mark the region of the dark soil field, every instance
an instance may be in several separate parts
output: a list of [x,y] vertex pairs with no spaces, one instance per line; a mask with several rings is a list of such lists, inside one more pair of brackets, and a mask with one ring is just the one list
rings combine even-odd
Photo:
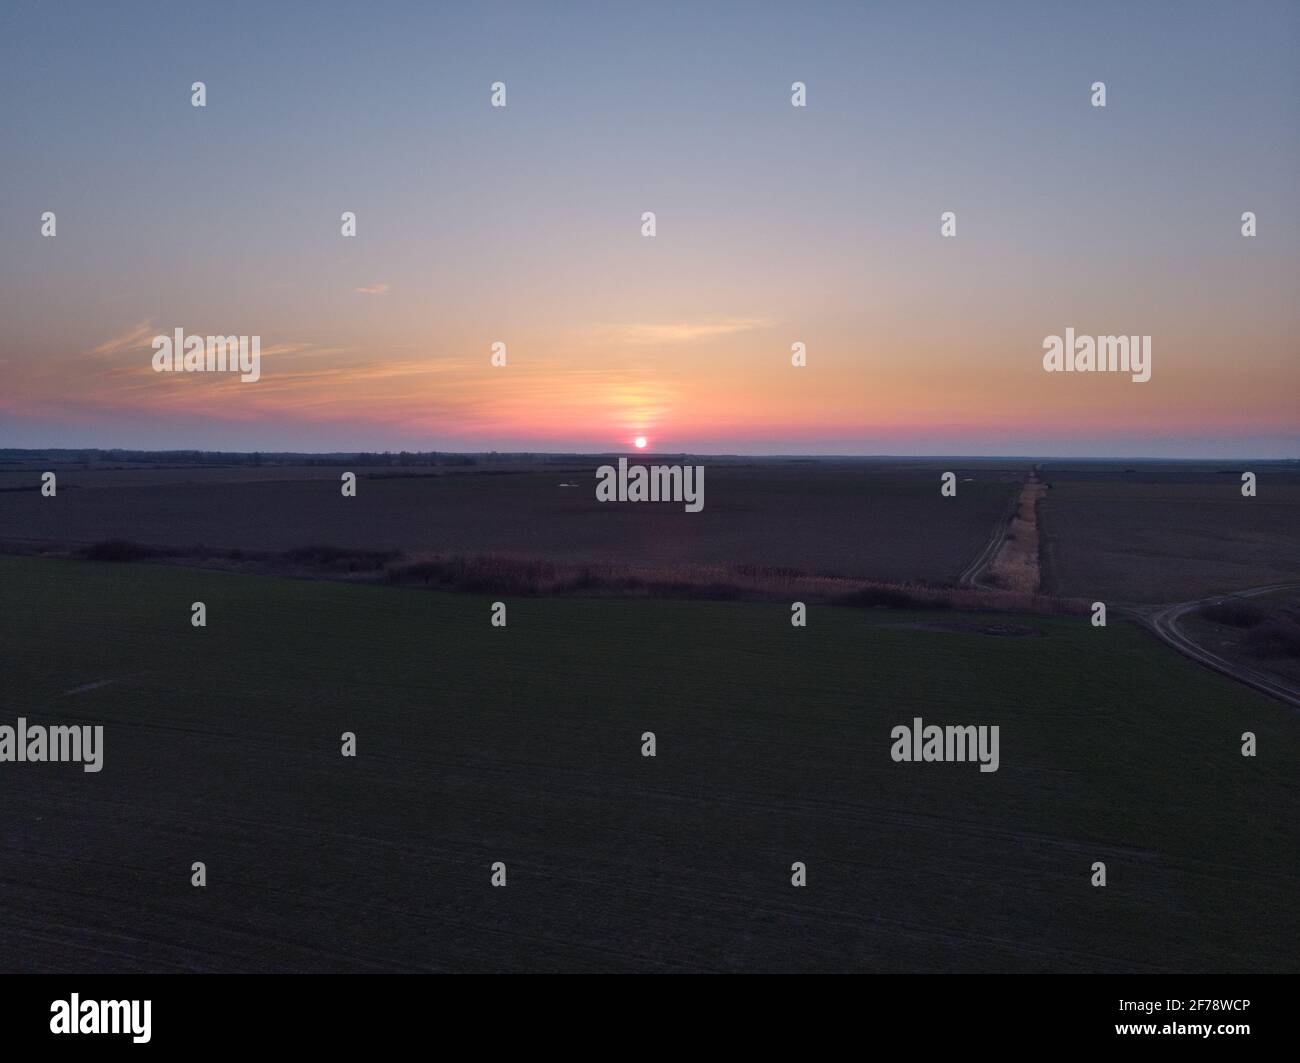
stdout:
[[[1220,971],[1293,969],[1300,950],[1300,834],[1300,716],[1194,664],[1122,622],[1100,630],[1073,618],[943,615],[820,607],[796,630],[785,606],[747,603],[541,599],[510,601],[507,628],[489,626],[489,598],[409,589],[255,577],[164,566],[0,557],[1,722],[105,724],[104,770],[90,775],[69,764],[10,764],[0,775],[0,969],[32,971],[507,970]],[[1000,770],[984,774],[973,764],[900,764],[890,760],[890,729],[917,716],[938,723],[1000,726]],[[357,732],[358,757],[340,757],[340,732]],[[207,603],[208,627],[190,627],[190,602]],[[1258,734],[1258,758],[1240,756],[1240,733]],[[488,885],[494,860],[508,865],[507,888]],[[639,756],[642,732],[656,732],[658,757]],[[1107,863],[1108,887],[1090,887],[1091,864]],[[189,885],[193,861],[207,863],[207,888]],[[794,860],[808,865],[807,888],[789,885]]]
[[1257,497],[1246,498],[1241,495],[1241,465],[1149,463],[1134,466],[1065,464],[1045,465],[1040,474],[1051,486],[1040,508],[1044,592],[1112,602],[1156,603],[1188,601],[1215,594],[1300,579],[1300,467],[1293,463],[1256,463],[1249,468],[1257,474]]
[[[53,500],[39,495],[39,465],[5,469],[0,481],[0,542],[78,546],[118,538],[158,546],[278,551],[321,544],[348,549],[397,550],[406,553],[508,553],[564,561],[611,561],[655,565],[730,564],[785,566],[807,572],[892,580],[951,582],[988,540],[1027,465],[1006,462],[766,461],[687,459],[705,466],[705,505],[700,513],[685,513],[681,504],[602,504],[595,499],[596,469],[605,459],[589,458],[583,463],[505,463],[482,471],[358,468],[358,497],[342,498],[339,467],[59,469],[59,492]],[[940,497],[940,474],[947,469],[959,474],[957,498]],[[637,462],[684,460],[637,455]]]

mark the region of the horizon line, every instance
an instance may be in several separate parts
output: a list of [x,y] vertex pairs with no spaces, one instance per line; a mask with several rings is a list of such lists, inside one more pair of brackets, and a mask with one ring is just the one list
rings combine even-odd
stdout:
[[638,457],[681,457],[825,460],[878,460],[882,459],[933,460],[956,459],[994,461],[1008,460],[1027,461],[1083,461],[1116,462],[1136,461],[1169,463],[1190,462],[1228,463],[1246,461],[1280,463],[1300,463],[1300,457],[1220,457],[1208,456],[1166,457],[1136,454],[1114,456],[1047,454],[966,454],[954,452],[937,454],[893,453],[886,452],[851,454],[710,452],[692,450],[668,451],[606,450],[602,451],[546,450],[259,450],[81,446],[59,447],[0,447],[0,454],[24,454],[39,455],[65,452],[92,451],[103,453],[180,455],[185,454],[213,455],[326,457],[372,455],[435,455],[457,457]]

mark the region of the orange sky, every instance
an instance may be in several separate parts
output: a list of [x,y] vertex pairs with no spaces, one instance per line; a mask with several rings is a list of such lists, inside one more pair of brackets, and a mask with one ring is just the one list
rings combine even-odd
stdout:
[[[1300,451],[1300,105],[1294,75],[1300,8],[1266,2],[1244,17],[1229,5],[1187,8],[1174,24],[1157,9],[1106,3],[1027,16],[994,6],[832,5],[820,19],[778,6],[750,12],[743,35],[721,13],[689,4],[646,21],[611,10],[413,10],[361,26],[266,9],[257,34],[216,8],[129,27],[108,9],[16,15],[13,31],[62,41],[0,65],[0,97],[21,102],[2,129],[6,192],[0,227],[0,446],[333,450],[616,450],[641,434],[660,450],[814,453],[997,453],[1295,457]],[[180,327],[192,334],[261,336],[264,364],[259,382],[152,373],[150,339]],[[1085,335],[1151,335],[1152,380],[1044,373],[1042,339],[1070,327]],[[191,107],[190,44],[236,60],[207,72],[208,106]],[[487,88],[499,77],[510,85],[509,107],[492,108]],[[1091,106],[1090,84],[1110,79],[1107,107]],[[796,76],[809,87],[805,109],[790,106]],[[492,342],[508,344],[508,366],[489,365]],[[793,342],[807,344],[808,366],[789,365]],[[57,236],[40,235],[44,211],[58,213]],[[1257,235],[1241,235],[1242,211],[1257,213]],[[945,210],[956,212],[956,236],[939,235]],[[341,234],[342,212],[357,215],[356,236]],[[642,212],[655,211],[656,235],[642,236]]]

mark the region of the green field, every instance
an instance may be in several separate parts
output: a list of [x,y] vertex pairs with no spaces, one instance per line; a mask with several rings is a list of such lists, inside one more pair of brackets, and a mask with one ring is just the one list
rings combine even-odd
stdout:
[[[1117,970],[1295,970],[1300,949],[1299,715],[1182,658],[1128,624],[1093,630],[1084,620],[814,608],[806,630],[792,629],[785,605],[613,600],[510,600],[508,628],[489,626],[489,599],[408,589],[254,577],[170,567],[0,557],[0,722],[104,723],[105,770],[89,775],[73,765],[0,763],[0,970]],[[1000,725],[1001,770],[982,775],[973,764],[894,764],[890,728],[920,715],[927,723]],[[1021,637],[944,629],[993,624],[1034,629]],[[339,756],[339,734],[357,732],[359,757]],[[489,887],[491,862],[508,864],[508,888]],[[788,884],[793,860],[807,862],[808,888]],[[190,887],[190,864],[207,862],[208,888]],[[1257,733],[1259,757],[1241,758],[1239,735]],[[1089,886],[1092,861],[1106,861],[1109,886]],[[190,627],[191,601],[207,605],[208,628]],[[642,731],[658,735],[658,757],[640,757]]]

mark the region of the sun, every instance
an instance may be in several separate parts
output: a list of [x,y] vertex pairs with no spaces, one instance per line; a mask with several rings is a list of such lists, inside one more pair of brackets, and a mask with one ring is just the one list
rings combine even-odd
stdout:
[[637,449],[644,449],[647,444],[647,439],[643,436],[639,436],[634,439],[634,444]]

